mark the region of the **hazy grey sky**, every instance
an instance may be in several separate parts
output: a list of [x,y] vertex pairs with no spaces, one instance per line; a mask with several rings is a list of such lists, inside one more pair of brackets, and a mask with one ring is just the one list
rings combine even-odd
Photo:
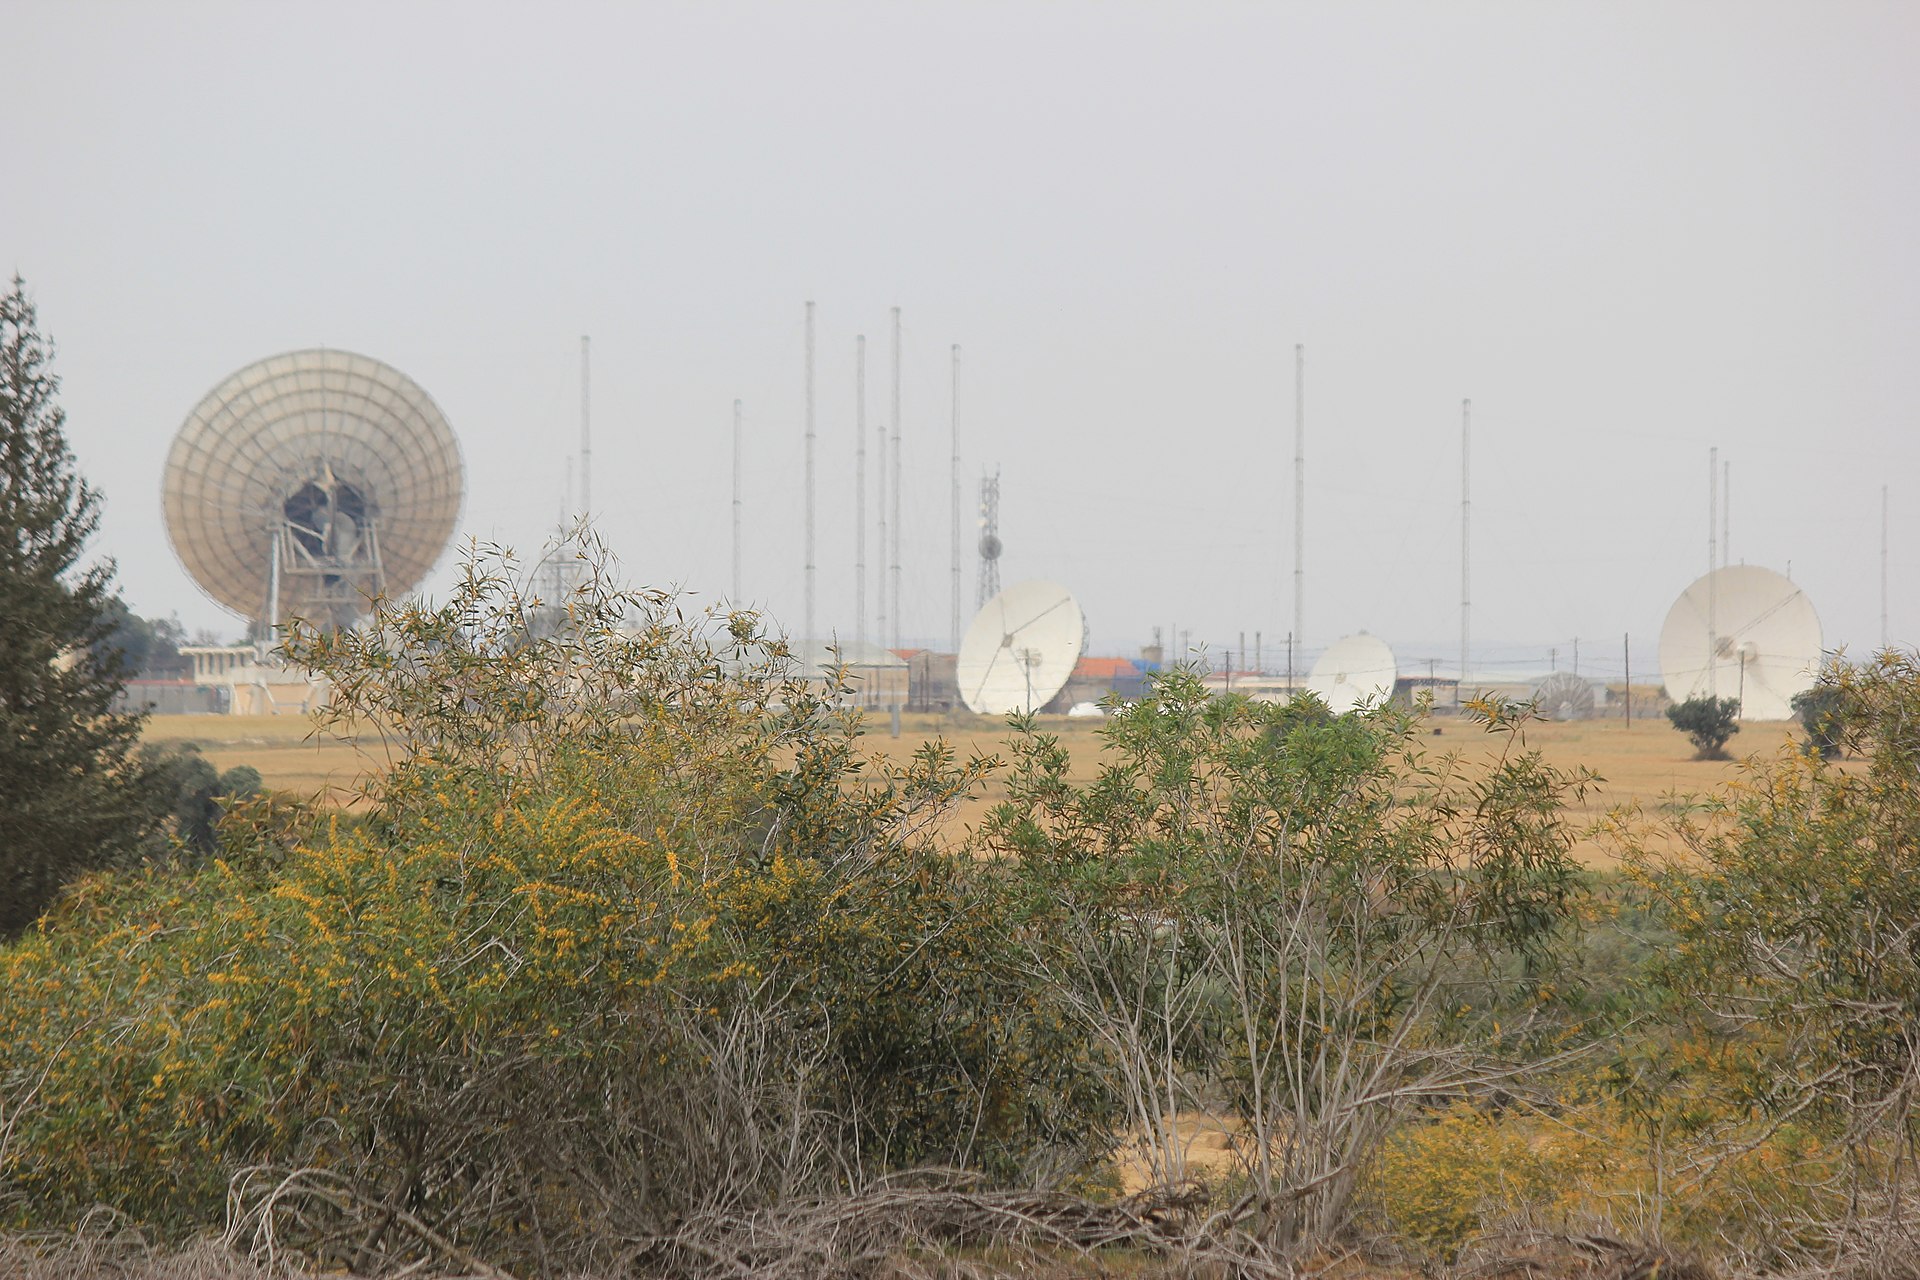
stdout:
[[470,474],[464,528],[532,549],[557,517],[577,427],[578,337],[594,337],[595,503],[632,576],[713,596],[728,586],[731,400],[747,402],[747,591],[799,627],[803,301],[819,304],[821,616],[852,632],[852,338],[870,335],[870,410],[885,411],[887,308],[905,308],[906,634],[941,641],[948,631],[947,350],[963,345],[962,440],[969,514],[981,466],[1002,466],[1006,578],[1053,576],[1080,594],[1098,652],[1128,652],[1170,620],[1217,645],[1260,628],[1273,646],[1291,624],[1293,343],[1308,356],[1307,644],[1366,627],[1414,659],[1450,657],[1458,627],[1459,401],[1475,403],[1475,636],[1616,655],[1622,631],[1650,649],[1670,601],[1705,567],[1707,447],[1733,462],[1733,558],[1791,570],[1815,600],[1830,644],[1879,640],[1879,486],[1891,485],[1893,639],[1920,638],[1920,6],[1904,3],[711,5],[0,3],[7,104],[0,125],[0,265],[25,274],[55,339],[75,452],[108,501],[102,538],[136,609],[233,630],[176,565],[161,529],[157,479],[172,436],[198,397],[242,364],[291,347],[349,347],[395,364],[431,391],[461,437]]

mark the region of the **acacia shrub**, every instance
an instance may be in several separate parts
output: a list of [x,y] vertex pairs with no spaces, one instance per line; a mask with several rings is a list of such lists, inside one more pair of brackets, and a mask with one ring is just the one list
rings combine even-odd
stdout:
[[1651,892],[1675,941],[1656,971],[1659,984],[1674,994],[1670,1013],[1678,1035],[1702,1047],[1685,1079],[1714,1103],[1690,1132],[1704,1176],[1746,1152],[1768,1157],[1817,1144],[1826,1155],[1819,1161],[1796,1160],[1796,1193],[1768,1206],[1771,1230],[1747,1237],[1746,1246],[1808,1262],[1833,1258],[1898,1224],[1912,1195],[1920,1136],[1920,774],[1920,658],[1891,650],[1862,665],[1831,664],[1821,679],[1835,693],[1844,749],[1868,762],[1860,769],[1790,746],[1760,763],[1722,801],[1676,820],[1676,854],[1631,848],[1631,864]]
[[1403,1118],[1450,1099],[1485,1095],[1556,1052],[1541,1041],[1552,956],[1580,889],[1562,802],[1591,776],[1554,770],[1520,740],[1518,713],[1487,703],[1477,709],[1488,729],[1507,735],[1508,749],[1484,770],[1424,751],[1416,717],[1391,708],[1333,717],[1310,695],[1282,705],[1210,695],[1194,672],[1176,671],[1104,722],[1102,766],[1092,782],[1073,781],[1065,748],[1028,718],[1017,722],[1008,800],[993,812],[986,834],[1027,905],[1021,938],[1037,982],[1052,988],[1114,1064],[1116,1090],[1156,1178],[1185,1176],[1182,1110],[1213,1107],[1236,1117],[1235,1154],[1248,1191],[1228,1214],[1268,1244],[1292,1250],[1329,1241],[1348,1223],[1353,1194],[1385,1137]]
[[536,635],[507,561],[476,551],[446,605],[381,605],[366,629],[296,637],[289,652],[334,683],[333,723],[394,762],[369,784],[365,819],[289,835],[239,823],[206,866],[89,881],[46,926],[4,955],[0,1080],[11,1137],[0,1158],[16,1221],[60,1223],[98,1202],[179,1231],[220,1219],[231,1187],[237,1220],[325,1265],[369,1269],[405,1258],[411,1222],[503,1263],[541,1272],[583,1268],[699,1219],[850,1186],[920,1162],[957,1163],[1006,1178],[1035,1176],[1098,1144],[1096,1066],[1076,1028],[1046,1006],[1006,957],[1006,922],[971,861],[926,839],[927,815],[972,787],[986,766],[933,748],[898,768],[861,760],[853,721],[797,675],[783,647],[746,614],[688,616],[672,596],[619,590],[599,560],[567,603],[567,625]]

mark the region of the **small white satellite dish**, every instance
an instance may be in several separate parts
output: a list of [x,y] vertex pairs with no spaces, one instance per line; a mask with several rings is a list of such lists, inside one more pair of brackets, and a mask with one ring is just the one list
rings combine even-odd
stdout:
[[1781,720],[1792,718],[1791,698],[1815,684],[1822,656],[1822,630],[1810,600],[1789,578],[1764,567],[1741,565],[1715,570],[1690,584],[1671,607],[1661,631],[1659,657],[1666,693],[1675,703],[1706,696],[1739,699],[1744,719]]
[[1064,687],[1085,647],[1085,617],[1070,591],[1056,583],[1034,580],[1013,584],[990,599],[972,620],[957,656],[956,675],[962,699],[976,714],[997,715],[1036,710],[1045,705]]
[[1336,714],[1352,711],[1364,702],[1380,703],[1392,694],[1398,675],[1396,661],[1390,647],[1377,637],[1361,632],[1341,639],[1324,652],[1314,665],[1306,685]]
[[1540,715],[1546,719],[1556,721],[1584,720],[1593,717],[1596,705],[1596,697],[1593,683],[1569,672],[1556,672],[1551,674],[1535,688],[1534,703]]

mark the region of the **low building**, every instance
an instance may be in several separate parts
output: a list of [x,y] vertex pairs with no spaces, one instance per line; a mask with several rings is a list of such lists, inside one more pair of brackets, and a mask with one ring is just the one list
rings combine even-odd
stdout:
[[948,712],[962,706],[957,683],[957,655],[926,649],[899,649],[890,651],[908,665],[909,695],[905,709],[920,712]]
[[794,641],[791,649],[800,670],[817,691],[830,695],[837,706],[882,710],[894,707],[907,708],[909,693],[909,664],[893,652],[876,645],[847,641]]
[[1042,709],[1049,713],[1064,713],[1081,703],[1098,703],[1111,696],[1127,701],[1135,701],[1145,695],[1148,676],[1145,664],[1127,658],[1083,656],[1079,659],[1062,690]]
[[189,678],[173,679],[129,679],[115,703],[115,711],[123,713],[163,715],[194,714],[218,714],[227,711],[227,702],[224,689],[201,685]]
[[1430,695],[1432,708],[1438,712],[1451,712],[1456,708],[1460,694],[1458,677],[1429,675],[1403,676],[1396,678],[1392,701],[1404,707],[1415,707],[1422,697]]
[[330,686],[326,680],[266,659],[254,645],[194,646],[180,648],[179,653],[193,662],[192,684],[210,691],[225,705],[220,709],[235,715],[306,714],[325,706],[330,697]]
[[1203,682],[1212,694],[1232,692],[1255,702],[1270,703],[1283,703],[1290,700],[1296,691],[1305,690],[1305,680],[1290,682],[1285,675],[1275,675],[1259,672],[1235,672],[1213,671],[1202,674]]

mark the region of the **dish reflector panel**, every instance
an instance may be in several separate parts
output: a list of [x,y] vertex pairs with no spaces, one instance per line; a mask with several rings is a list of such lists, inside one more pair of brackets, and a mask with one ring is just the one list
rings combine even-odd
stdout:
[[1322,654],[1309,675],[1307,685],[1336,715],[1354,710],[1363,702],[1380,703],[1392,694],[1398,676],[1396,660],[1390,647],[1377,637],[1362,632],[1342,638]]
[[1065,685],[1084,649],[1086,625],[1083,613],[1069,590],[1055,582],[1032,580],[1013,584],[990,599],[972,620],[957,656],[956,674],[963,703],[977,714],[998,715],[1037,710],[1048,703]]
[[1661,632],[1659,654],[1663,680],[1669,698],[1677,703],[1704,696],[1740,699],[1743,719],[1782,720],[1792,718],[1791,698],[1814,685],[1822,656],[1822,630],[1810,600],[1789,578],[1764,567],[1740,565],[1716,570],[1690,584],[1670,609]]
[[398,596],[414,589],[442,555],[452,536],[464,498],[464,468],[457,440],[433,399],[406,375],[380,361],[345,351],[318,349],[283,353],[245,366],[210,391],[188,416],[171,445],[162,479],[163,516],[170,542],[182,565],[208,597],[254,622],[298,616],[322,625],[347,625],[360,615],[370,592]]

